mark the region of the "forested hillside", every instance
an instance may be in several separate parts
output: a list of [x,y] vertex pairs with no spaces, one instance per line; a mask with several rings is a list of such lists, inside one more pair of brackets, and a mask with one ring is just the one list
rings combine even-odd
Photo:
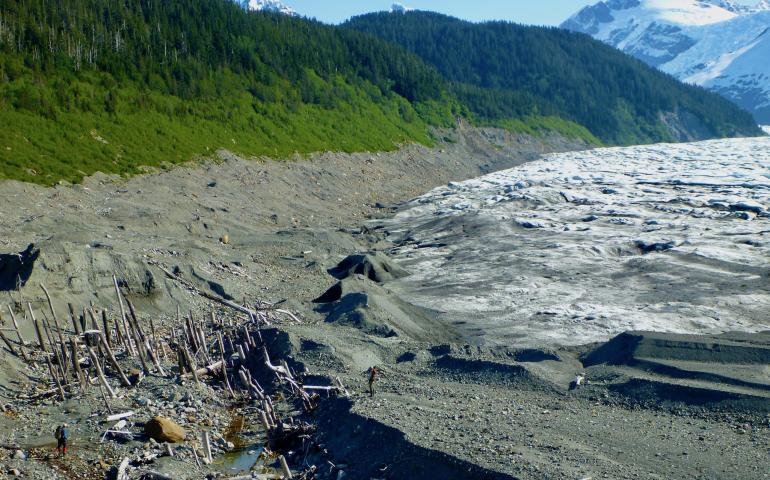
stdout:
[[224,147],[243,154],[285,156],[298,151],[388,149],[403,141],[429,142],[426,124],[452,125],[453,117],[443,78],[414,55],[364,34],[278,14],[250,13],[227,0],[168,0],[151,2],[134,0],[0,0],[0,176],[47,183],[62,179],[76,180],[95,171],[134,173],[141,166],[183,161]]
[[583,35],[554,28],[523,26],[506,22],[472,23],[430,12],[410,12],[401,14],[379,13],[355,17],[344,25],[349,28],[376,35],[383,39],[403,46],[436,67],[452,83],[452,91],[462,103],[482,119],[494,122],[529,114],[556,115],[582,124],[605,142],[623,144],[657,141],[671,139],[670,129],[662,119],[660,114],[675,113],[667,116],[669,123],[679,121],[692,124],[689,128],[704,130],[715,136],[760,134],[751,116],[724,99],[701,88],[685,85],[610,47]]
[[[460,116],[473,123],[492,124],[537,134],[548,129],[596,141],[585,125],[607,143],[668,140],[668,132],[654,121],[655,112],[683,106],[704,119],[714,136],[754,132],[742,113],[716,97],[649,73],[623,55],[610,55],[607,48],[582,37],[552,30],[532,29],[538,40],[530,39],[518,49],[503,48],[519,42],[505,39],[517,28],[504,24],[475,26],[435,14],[385,15],[357,19],[349,26],[372,31],[395,43],[355,30],[277,14],[248,12],[229,0],[0,0],[0,167],[0,177],[50,184],[62,179],[74,181],[97,171],[124,174],[186,161],[223,147],[241,154],[285,157],[295,153],[391,149],[408,140],[430,144],[430,126],[452,126]],[[592,59],[600,65],[578,70],[575,63]],[[576,84],[568,88],[561,85],[570,77]]]

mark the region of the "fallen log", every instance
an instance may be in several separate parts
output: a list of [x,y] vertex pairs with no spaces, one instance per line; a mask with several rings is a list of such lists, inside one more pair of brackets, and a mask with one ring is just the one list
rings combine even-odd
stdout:
[[125,457],[121,462],[118,467],[117,475],[116,476],[116,480],[130,480],[127,471],[129,464],[129,458]]
[[183,378],[199,377],[203,375],[213,375],[222,370],[222,366],[224,365],[224,361],[220,360],[209,365],[195,370],[195,374],[191,373],[187,373],[182,375]]
[[104,422],[112,422],[124,419],[134,415],[135,411],[129,411],[127,412],[111,415],[105,418]]
[[240,312],[249,315],[256,315],[255,311],[231,301],[225,299],[217,295],[211,294],[199,289],[189,282],[163,267],[157,262],[151,260],[150,264],[155,266],[161,270],[166,276],[183,284],[187,288],[195,292],[199,295],[203,297],[221,304]]

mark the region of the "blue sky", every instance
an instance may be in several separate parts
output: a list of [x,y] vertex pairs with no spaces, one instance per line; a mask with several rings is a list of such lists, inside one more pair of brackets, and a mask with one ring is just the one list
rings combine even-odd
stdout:
[[[584,6],[598,2],[597,0],[401,0],[406,6],[422,10],[431,10],[474,21],[501,19],[530,24],[557,25]],[[389,9],[393,1],[385,0],[282,0],[288,5],[304,15],[329,23],[338,23],[353,15]],[[740,3],[753,4],[759,0],[739,0]]]

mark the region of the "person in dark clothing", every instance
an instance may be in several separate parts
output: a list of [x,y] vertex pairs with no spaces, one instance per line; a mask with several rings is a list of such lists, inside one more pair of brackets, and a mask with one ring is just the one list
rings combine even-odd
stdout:
[[67,452],[67,441],[70,435],[69,428],[67,424],[65,424],[58,426],[55,431],[55,437],[57,441],[57,446],[55,450],[65,456]]
[[374,397],[374,384],[377,380],[378,377],[381,372],[380,368],[378,366],[374,366],[368,369],[369,378],[368,381],[370,397]]

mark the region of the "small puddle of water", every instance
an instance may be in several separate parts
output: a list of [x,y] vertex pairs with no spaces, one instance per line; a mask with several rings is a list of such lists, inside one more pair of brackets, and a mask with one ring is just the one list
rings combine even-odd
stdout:
[[236,445],[233,451],[225,453],[222,463],[222,468],[229,473],[238,473],[251,471],[257,463],[263,450],[262,444],[255,444],[242,436],[243,432],[249,427],[245,416],[238,414],[234,414],[230,423],[224,433],[224,439]]

